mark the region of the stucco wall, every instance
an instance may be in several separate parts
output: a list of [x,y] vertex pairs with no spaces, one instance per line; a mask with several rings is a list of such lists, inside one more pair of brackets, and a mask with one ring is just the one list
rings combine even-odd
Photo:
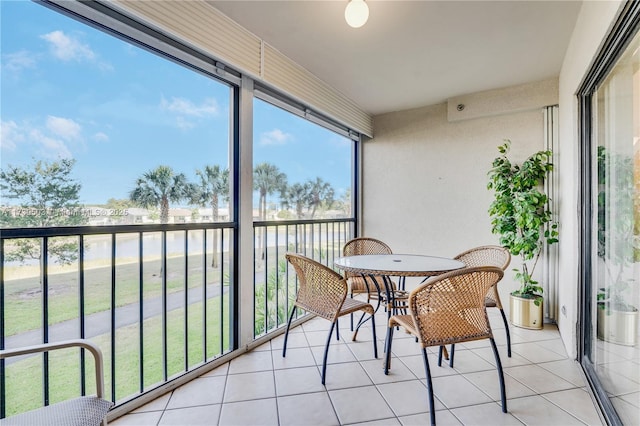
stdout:
[[[384,240],[397,252],[452,256],[474,246],[498,243],[498,238],[490,232],[490,221],[487,211],[493,195],[486,187],[488,181],[487,174],[494,158],[498,155],[497,147],[506,139],[512,140],[512,158],[519,162],[544,146],[544,119],[541,105],[523,111],[509,112],[491,102],[506,102],[509,97],[496,97],[496,91],[470,95],[466,100],[457,97],[455,102],[463,102],[468,109],[487,101],[491,107],[485,105],[488,115],[500,110],[500,115],[490,115],[478,118],[449,121],[446,103],[422,108],[379,115],[374,118],[374,139],[365,142],[363,148],[363,234]],[[557,84],[545,85],[548,95],[545,100],[550,104],[557,102]],[[506,295],[516,287],[509,273],[500,289]],[[529,90],[517,89],[526,96],[539,96],[540,85],[532,85]]]
[[[473,114],[476,118],[449,121],[447,113],[450,105],[444,104],[374,116],[374,138],[363,145],[363,233],[384,240],[397,252],[418,253],[451,256],[467,248],[482,244],[497,243],[497,237],[491,234],[487,211],[492,195],[486,188],[488,170],[497,153],[496,147],[506,138],[512,139],[514,159],[518,160],[543,147],[543,117],[540,109],[508,111],[494,106],[486,106],[487,113],[501,111],[498,115]],[[564,308],[557,316],[559,329],[569,356],[577,357],[579,226],[578,220],[579,164],[578,111],[576,93],[623,3],[619,1],[592,1],[583,3],[560,73],[557,97],[559,105],[559,146],[555,153],[556,167],[559,173],[559,193],[557,199],[560,223],[558,308]],[[481,99],[485,102],[500,102],[497,91],[470,95],[466,99]],[[504,297],[517,286],[508,273],[500,289]],[[519,90],[518,96],[536,98],[540,95],[532,87],[530,92]]]

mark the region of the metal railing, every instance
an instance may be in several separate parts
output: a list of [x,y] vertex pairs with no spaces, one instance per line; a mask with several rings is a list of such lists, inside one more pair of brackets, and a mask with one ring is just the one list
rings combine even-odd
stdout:
[[[88,338],[99,346],[105,356],[106,393],[113,402],[123,402],[157,387],[233,350],[236,336],[231,333],[234,320],[232,306],[235,295],[235,223],[198,223],[187,224],[52,228],[2,229],[0,235],[0,349],[11,348],[72,338]],[[84,351],[75,350],[56,357],[45,354],[12,361],[0,360],[0,418],[80,395],[91,385],[90,363],[85,367]]]
[[[342,246],[355,235],[355,219],[327,219],[323,220],[272,221],[254,222],[254,295],[255,299],[254,312],[254,337],[263,335],[285,325],[297,290],[297,282],[294,274],[287,265],[285,257],[286,252],[300,253],[332,268],[334,259],[341,256]],[[304,315],[300,311],[296,315]]]
[[[189,223],[191,224],[59,227],[7,229],[0,230],[0,350],[75,338],[90,339],[102,349],[105,361],[105,395],[119,406],[236,349],[237,345],[235,307],[237,292],[237,272],[236,225],[232,223]],[[351,219],[254,222],[254,337],[263,336],[284,326],[296,292],[297,282],[284,257],[287,251],[301,253],[331,267],[347,241],[354,236],[355,220]],[[93,386],[93,366],[77,348],[60,355],[46,354],[11,360],[0,360],[0,418],[81,395]]]

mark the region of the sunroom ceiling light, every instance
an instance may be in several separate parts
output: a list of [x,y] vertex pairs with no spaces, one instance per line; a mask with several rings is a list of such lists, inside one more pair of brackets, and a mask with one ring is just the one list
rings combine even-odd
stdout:
[[369,15],[369,9],[367,5],[364,0],[350,0],[348,4],[345,9],[345,19],[348,24],[349,25],[354,28],[358,28],[362,26],[367,22]]

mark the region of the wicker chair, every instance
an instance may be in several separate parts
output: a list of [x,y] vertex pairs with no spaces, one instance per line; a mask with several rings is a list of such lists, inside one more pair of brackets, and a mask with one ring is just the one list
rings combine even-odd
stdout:
[[507,409],[503,370],[484,304],[485,294],[503,277],[503,271],[499,267],[486,267],[465,268],[433,277],[421,284],[410,293],[409,298],[410,315],[395,315],[391,317],[388,324],[385,369],[387,375],[390,367],[393,333],[395,326],[402,326],[409,333],[417,337],[421,346],[426,374],[431,422],[435,426],[435,414],[433,388],[426,347],[437,346],[489,338],[496,361],[501,391],[502,411],[506,413]]
[[290,327],[296,308],[299,308],[323,318],[331,322],[331,327],[328,334],[325,347],[323,361],[321,381],[325,385],[327,358],[329,346],[334,328],[336,328],[336,338],[339,339],[339,332],[336,326],[340,317],[358,311],[363,311],[371,316],[371,325],[373,336],[374,357],[377,358],[377,344],[374,314],[374,307],[370,304],[347,297],[347,284],[345,279],[339,274],[327,267],[300,254],[286,253],[286,259],[295,269],[299,283],[298,292],[287,323],[282,354],[286,357],[287,340]]
[[[381,241],[370,237],[360,237],[349,240],[343,248],[343,256],[369,255],[380,254],[392,254],[392,250],[388,245]],[[366,281],[361,275],[349,273],[345,273],[345,277],[349,285],[350,297],[356,294],[367,293],[367,301],[374,300],[378,300],[378,295],[380,294],[384,297],[384,293],[379,293],[377,289],[384,289],[384,278],[380,276],[374,277],[376,282]],[[391,284],[394,297],[395,305],[390,308],[395,309],[406,309],[407,294],[404,290],[401,280],[401,289],[399,290],[395,282],[388,280]],[[353,319],[351,319],[351,328],[353,331]]]
[[[455,259],[464,262],[466,267],[489,266],[493,266],[498,267],[505,271],[511,260],[510,252],[502,246],[490,245],[473,248],[457,255]],[[497,285],[491,288],[485,299],[485,306],[498,308],[501,314],[505,328],[507,343],[507,351],[508,357],[511,357],[511,343],[509,326],[499,295]]]
[[73,347],[88,349],[94,357],[95,367],[96,396],[84,396],[64,401],[12,416],[0,420],[0,426],[27,425],[51,426],[55,425],[76,426],[107,425],[106,416],[113,403],[104,399],[103,370],[102,355],[99,348],[88,340],[71,340],[0,351],[0,359],[32,354]]

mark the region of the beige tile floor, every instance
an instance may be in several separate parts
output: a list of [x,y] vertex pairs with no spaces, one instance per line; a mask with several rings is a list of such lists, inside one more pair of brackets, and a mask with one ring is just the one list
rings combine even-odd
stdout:
[[[386,314],[382,312],[376,315],[379,359],[373,357],[371,328],[362,328],[356,342],[351,342],[347,319],[342,319],[340,341],[333,340],[329,352],[326,386],[321,385],[320,373],[324,344],[329,323],[316,318],[291,331],[286,358],[282,358],[283,335],[110,423],[114,426],[135,425],[378,425],[428,425],[429,417],[425,376],[420,348],[413,338],[400,331],[394,334],[392,368],[388,376],[383,375],[382,362]],[[430,349],[429,356],[435,394],[436,421],[440,425],[603,425],[590,397],[579,365],[567,356],[556,327],[548,324],[540,332],[511,327],[513,357],[507,358],[505,334],[502,321],[497,310],[489,309],[490,317],[504,369],[509,413],[501,412],[498,379],[489,340],[456,345],[454,368],[437,366],[437,348]]]

